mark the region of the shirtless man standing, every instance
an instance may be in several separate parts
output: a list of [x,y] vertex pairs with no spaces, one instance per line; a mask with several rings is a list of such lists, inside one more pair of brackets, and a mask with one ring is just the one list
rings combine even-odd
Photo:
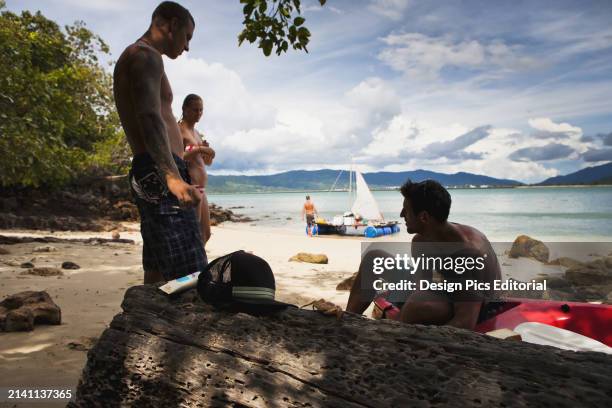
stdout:
[[141,232],[143,240],[143,251],[144,283],[152,283],[171,280],[202,270],[207,262],[193,206],[199,205],[201,195],[195,186],[190,185],[186,164],[182,159],[183,145],[179,129],[171,109],[172,91],[164,70],[162,54],[174,60],[184,51],[188,51],[195,25],[194,19],[187,9],[174,2],[164,1],[153,12],[151,26],[143,36],[124,50],[116,64],[114,72],[114,97],[122,125],[134,156],[129,178],[132,189],[141,217]]
[[307,195],[306,200],[303,206],[302,211],[302,220],[305,220],[307,224],[308,235],[312,237],[312,228],[314,224],[315,217],[317,216],[317,210],[309,195]]

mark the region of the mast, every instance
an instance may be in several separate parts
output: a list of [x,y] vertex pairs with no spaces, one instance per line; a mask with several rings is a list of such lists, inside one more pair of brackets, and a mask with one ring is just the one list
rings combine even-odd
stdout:
[[353,203],[352,196],[352,192],[353,168],[353,162],[351,157],[351,162],[349,170],[349,190],[348,197],[349,203],[348,208],[352,208],[351,207]]

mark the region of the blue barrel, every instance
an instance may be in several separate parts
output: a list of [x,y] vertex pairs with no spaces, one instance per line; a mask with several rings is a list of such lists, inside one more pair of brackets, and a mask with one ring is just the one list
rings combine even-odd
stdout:
[[377,235],[376,228],[372,226],[368,226],[365,230],[364,232],[364,236],[368,238],[375,238]]
[[384,235],[384,233],[383,228],[379,227],[374,228],[376,229],[376,236],[378,237]]
[[313,237],[314,235],[318,235],[318,231],[319,229],[317,224],[314,224],[312,228],[312,233]]
[[385,235],[390,235],[392,232],[390,227],[384,227],[383,230]]
[[398,224],[394,224],[392,227],[392,231],[393,233],[397,233],[400,232],[400,228]]

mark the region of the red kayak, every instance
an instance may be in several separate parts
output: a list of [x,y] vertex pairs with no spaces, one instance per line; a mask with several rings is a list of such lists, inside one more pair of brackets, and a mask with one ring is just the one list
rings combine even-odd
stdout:
[[[571,331],[591,338],[612,347],[612,305],[595,304],[575,302],[549,301],[531,299],[509,298],[502,302],[487,305],[487,312],[482,320],[477,324],[475,331],[483,333],[504,328],[512,330],[521,323],[530,322],[536,322]],[[379,297],[374,300],[375,308],[374,314],[375,318],[384,318],[399,320],[399,309],[383,297]]]

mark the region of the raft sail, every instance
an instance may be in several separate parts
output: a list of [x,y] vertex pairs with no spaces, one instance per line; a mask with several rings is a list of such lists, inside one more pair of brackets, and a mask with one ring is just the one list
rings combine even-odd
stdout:
[[380,210],[377,202],[369,188],[362,174],[356,170],[349,173],[349,196],[351,196],[352,190],[352,173],[354,173],[355,179],[355,200],[352,202],[351,211],[335,217],[332,222],[322,219],[318,219],[315,221],[317,233],[321,235],[336,234],[340,235],[363,236],[370,238],[374,238],[399,232],[400,230],[398,223],[394,221],[390,222],[385,222],[383,214]]
[[373,221],[380,221],[384,220],[377,203],[366,182],[361,173],[355,170],[356,198],[351,209],[352,213],[360,216],[365,219]]

